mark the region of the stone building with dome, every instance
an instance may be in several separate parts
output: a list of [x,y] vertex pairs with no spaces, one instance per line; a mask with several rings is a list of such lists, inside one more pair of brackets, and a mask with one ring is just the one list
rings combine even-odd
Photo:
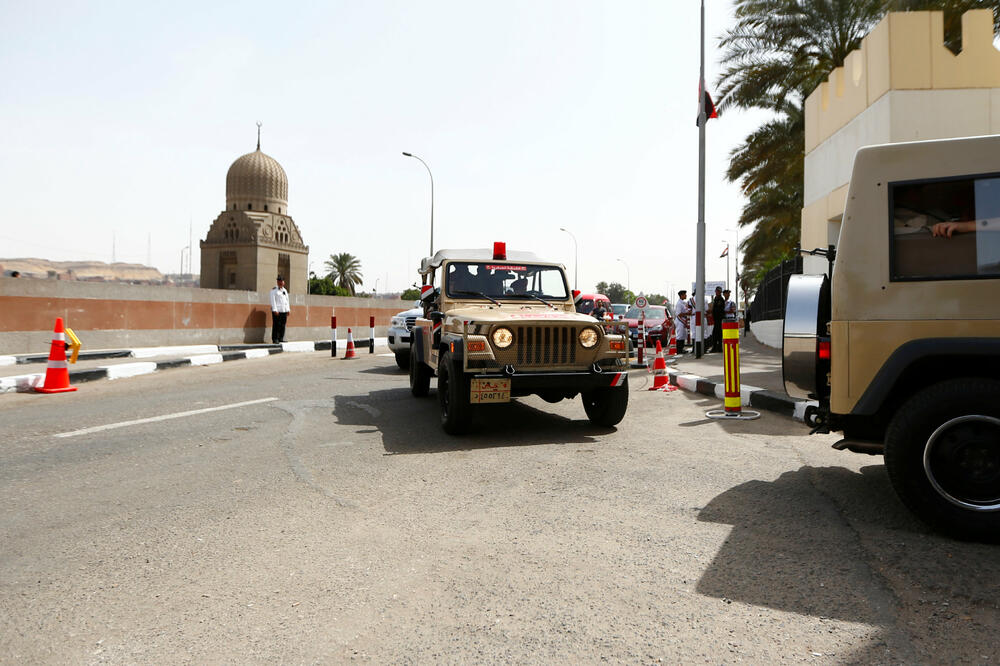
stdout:
[[238,158],[230,167],[226,179],[226,207],[213,222],[205,239],[200,242],[201,252],[200,284],[201,288],[244,290],[266,293],[273,287],[278,274],[284,276],[289,293],[307,293],[307,270],[308,246],[304,245],[299,229],[288,212],[288,181],[284,169],[275,159],[261,152],[258,135],[257,150]]

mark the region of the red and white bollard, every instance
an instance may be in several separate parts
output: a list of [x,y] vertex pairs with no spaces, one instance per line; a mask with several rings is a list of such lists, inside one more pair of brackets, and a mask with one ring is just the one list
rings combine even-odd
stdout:
[[337,353],[337,323],[336,316],[331,316],[331,357],[336,359]]
[[374,354],[375,337],[374,333],[375,329],[375,318],[372,314],[370,317],[370,330],[369,349],[369,353]]

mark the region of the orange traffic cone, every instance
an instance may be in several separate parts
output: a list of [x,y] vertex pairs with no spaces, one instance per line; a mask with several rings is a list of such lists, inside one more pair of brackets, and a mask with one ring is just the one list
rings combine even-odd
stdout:
[[662,346],[659,340],[656,341],[656,356],[654,362],[654,381],[653,386],[648,390],[660,390],[669,385],[669,381],[666,368],[666,363],[663,355]]
[[676,357],[677,353],[677,347],[676,332],[672,331],[670,340],[669,344],[668,357]]
[[68,364],[66,354],[66,336],[62,318],[56,318],[53,337],[51,344],[46,374],[42,387],[35,387],[35,391],[45,393],[52,393],[76,391],[77,387],[69,386],[69,379]]
[[351,328],[348,328],[346,353],[345,354],[344,359],[352,359],[357,358]]

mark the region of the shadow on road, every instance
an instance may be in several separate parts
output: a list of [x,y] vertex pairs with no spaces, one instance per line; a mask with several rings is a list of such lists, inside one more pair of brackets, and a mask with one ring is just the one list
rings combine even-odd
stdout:
[[[881,524],[885,528],[926,534],[926,529],[903,508],[894,495],[882,466],[871,466],[857,473],[842,467],[804,468],[782,474],[776,481],[749,481],[730,489],[714,498],[700,513],[698,520],[733,525],[733,530],[698,583],[697,590],[703,594],[798,613],[881,625],[883,619],[867,601],[873,582],[859,545],[844,518]],[[834,505],[822,498],[832,498]]]
[[401,370],[395,365],[388,366],[386,365],[381,365],[368,368],[358,371],[358,374],[370,374],[390,376],[398,376],[402,377],[407,375],[406,371]]
[[508,403],[479,408],[474,417],[473,431],[462,437],[449,436],[441,429],[436,391],[432,390],[428,397],[419,399],[413,397],[407,387],[370,392],[364,396],[335,396],[333,414],[340,424],[375,428],[382,433],[383,446],[388,454],[432,453],[500,447],[594,443],[597,435],[608,434],[615,429],[595,426],[585,419],[575,420],[537,409],[517,400]]

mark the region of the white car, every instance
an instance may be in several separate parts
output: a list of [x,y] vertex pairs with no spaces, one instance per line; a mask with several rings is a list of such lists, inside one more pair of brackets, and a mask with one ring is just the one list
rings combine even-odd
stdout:
[[404,370],[409,370],[409,361],[411,332],[417,317],[423,315],[423,309],[419,306],[421,302],[417,301],[412,309],[401,312],[392,317],[388,331],[388,346],[393,351],[398,367]]

